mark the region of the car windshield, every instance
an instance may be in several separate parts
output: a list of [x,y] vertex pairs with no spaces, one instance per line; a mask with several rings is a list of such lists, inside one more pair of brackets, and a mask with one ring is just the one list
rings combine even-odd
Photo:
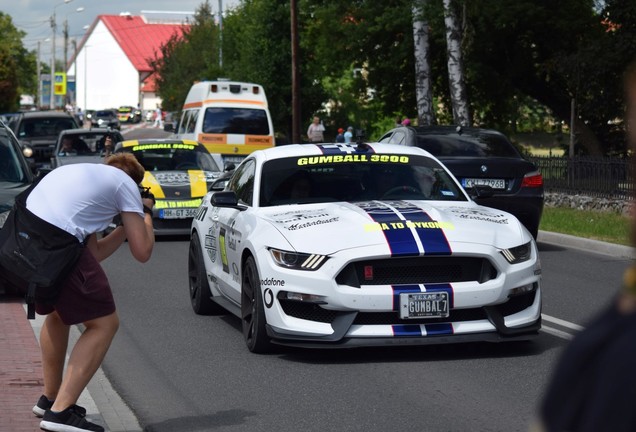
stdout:
[[17,132],[17,136],[20,138],[42,137],[49,136],[53,136],[57,137],[61,131],[76,128],[76,126],[72,119],[68,118],[35,118],[31,119],[25,119],[20,123],[20,128]]
[[370,154],[352,154],[344,155],[306,156],[272,160],[264,163],[261,175],[260,207],[297,203],[382,200],[400,200],[404,199],[423,200],[466,201],[467,199],[461,189],[438,162],[428,157],[416,155]]
[[[98,155],[104,150],[106,137],[109,133],[105,131],[97,133],[94,132],[78,134],[61,134],[56,152],[60,156],[75,156]],[[114,144],[123,140],[121,135],[115,133],[110,133]]]
[[115,115],[113,111],[97,111],[95,114],[96,117],[114,117]]
[[270,135],[269,127],[266,110],[257,109],[236,108],[207,108],[206,110],[202,129],[203,133],[234,134],[259,135]]
[[510,142],[503,137],[493,134],[488,134],[462,135],[454,133],[449,135],[435,134],[421,134],[417,136],[417,146],[428,151],[435,156],[440,157],[455,157],[459,156],[474,157],[493,157],[520,158],[520,155]]
[[140,144],[130,147],[125,147],[123,151],[132,152],[137,158],[147,171],[197,170],[216,172],[222,171],[205,148],[187,144],[175,143],[153,143],[149,144]]
[[0,128],[0,182],[20,183],[24,183],[28,181],[28,175],[20,161],[20,156],[17,152],[18,146],[13,146],[11,140],[14,140],[5,128]]

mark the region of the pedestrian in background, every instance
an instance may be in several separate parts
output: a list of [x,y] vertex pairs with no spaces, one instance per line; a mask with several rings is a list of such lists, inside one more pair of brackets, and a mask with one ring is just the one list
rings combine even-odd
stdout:
[[313,121],[309,126],[307,132],[308,139],[312,143],[320,143],[324,142],[324,133],[325,129],[323,124],[318,116],[314,116]]
[[336,137],[336,142],[339,143],[343,143],[345,142],[344,133],[344,129],[342,128],[338,128],[338,134]]
[[410,119],[408,118],[404,118],[401,123],[402,126],[409,126],[411,123]]
[[353,127],[351,126],[349,126],[344,134],[344,141],[345,143],[349,143],[352,141],[353,137]]
[[[144,175],[144,169],[132,154],[122,153],[110,157],[105,164],[76,164],[59,167],[42,179],[27,197],[27,208],[39,218],[72,234],[85,244],[79,259],[62,284],[59,297],[53,304],[36,303],[36,313],[46,315],[40,336],[44,387],[43,394],[32,409],[35,415],[42,418],[40,428],[46,431],[104,431],[102,427],[87,420],[85,408],[76,405],[78,398],[102,363],[119,325],[119,320],[108,279],[99,263],[111,255],[127,240],[132,256],[140,262],[145,262],[150,258],[154,244],[152,213],[153,199],[142,198],[138,186]],[[82,323],[84,330],[72,350],[64,372],[70,326]],[[108,236],[98,239],[97,233],[102,232],[116,215],[121,215],[123,226],[117,227]]]
[[153,127],[163,128],[163,114],[160,106],[158,104],[155,111],[155,123],[154,121]]
[[[624,275],[622,289],[606,309],[569,343],[561,356],[539,408],[539,420],[531,427],[532,431],[550,432],[554,431],[585,432],[601,431],[624,432],[636,430],[636,341],[636,265],[632,263]],[[636,63],[627,72],[625,78],[627,102],[627,113],[628,137],[632,150],[636,149]],[[636,217],[633,217],[631,230],[632,244],[636,245]]]

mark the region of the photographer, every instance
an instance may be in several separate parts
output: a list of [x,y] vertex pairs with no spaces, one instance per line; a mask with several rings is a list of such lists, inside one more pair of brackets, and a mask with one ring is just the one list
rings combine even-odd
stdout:
[[[75,164],[56,168],[40,181],[27,198],[27,208],[40,218],[72,234],[85,244],[81,256],[62,284],[59,298],[52,305],[36,303],[36,312],[46,316],[40,335],[44,384],[43,394],[33,409],[34,414],[43,417],[39,427],[44,430],[103,431],[102,427],[85,420],[86,410],[76,405],[78,398],[100,365],[119,326],[119,321],[108,280],[99,262],[111,256],[127,238],[132,256],[142,263],[150,259],[154,243],[152,220],[152,209],[154,202],[152,195],[142,198],[138,184],[143,180],[144,170],[132,154],[122,153],[108,157],[104,164]],[[72,350],[65,374],[64,369],[70,326],[83,323],[85,329]],[[116,228],[111,234],[98,239],[98,233],[104,230],[115,215],[120,215],[123,225]]]

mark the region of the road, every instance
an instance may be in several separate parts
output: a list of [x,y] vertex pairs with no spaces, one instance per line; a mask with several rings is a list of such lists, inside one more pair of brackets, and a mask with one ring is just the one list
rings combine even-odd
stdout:
[[527,431],[555,363],[570,337],[607,303],[617,290],[628,260],[543,243],[539,244],[543,267],[544,329],[535,341],[510,344],[473,344],[408,348],[402,347],[323,351],[282,348],[273,355],[251,355],[244,345],[239,320],[233,316],[196,316],[189,305],[187,281],[187,238],[172,238],[158,241],[149,264],[138,264],[124,246],[104,264],[113,288],[121,320],[121,328],[102,367],[114,387],[134,411],[145,430],[156,432],[211,431],[427,431]]

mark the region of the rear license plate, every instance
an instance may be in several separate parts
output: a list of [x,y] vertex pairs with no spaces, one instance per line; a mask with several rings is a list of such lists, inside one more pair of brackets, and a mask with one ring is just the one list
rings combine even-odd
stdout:
[[465,188],[471,188],[474,186],[484,185],[485,186],[489,186],[494,189],[506,189],[506,183],[504,179],[499,179],[477,178],[463,178],[462,181],[462,186]]
[[164,219],[180,219],[193,218],[197,212],[197,208],[185,208],[181,209],[164,209],[160,210],[159,214],[159,218]]
[[444,318],[449,316],[449,304],[447,292],[433,292],[429,293],[400,293],[400,319],[406,319],[431,318]]

